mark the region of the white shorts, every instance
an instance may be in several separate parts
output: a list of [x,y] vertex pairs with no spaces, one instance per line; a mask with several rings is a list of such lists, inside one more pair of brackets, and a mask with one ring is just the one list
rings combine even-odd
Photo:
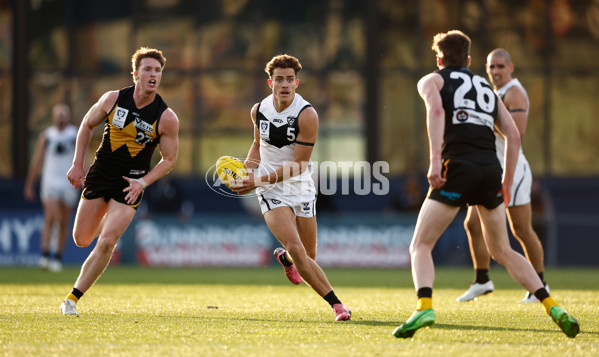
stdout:
[[514,178],[511,190],[511,200],[508,207],[519,206],[525,205],[531,202],[532,175],[529,164],[526,160],[519,160],[514,173]]
[[282,207],[290,207],[294,212],[297,217],[301,217],[310,218],[316,215],[315,207],[316,199],[309,201],[295,201],[286,197],[274,196],[266,194],[265,196],[261,195],[258,195],[260,205],[262,213],[263,214],[275,208]]
[[67,183],[68,184],[54,185],[42,185],[40,189],[40,197],[43,202],[49,199],[56,199],[67,205],[72,206],[76,204],[80,194],[78,190],[77,190]]

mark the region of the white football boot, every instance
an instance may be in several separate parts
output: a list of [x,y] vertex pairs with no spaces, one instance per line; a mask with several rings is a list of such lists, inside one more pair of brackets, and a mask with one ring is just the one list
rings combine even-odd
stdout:
[[494,291],[494,283],[490,280],[483,284],[477,283],[473,283],[467,291],[462,295],[455,300],[458,302],[464,302],[474,300],[479,296],[491,293]]
[[60,312],[65,315],[72,315],[79,316],[79,314],[76,309],[76,302],[70,299],[65,299],[60,306]]
[[[539,301],[533,293],[527,292],[525,296],[520,302],[521,303],[534,303]],[[544,286],[548,293],[550,292],[550,289],[548,285],[546,285]]]
[[49,261],[50,260],[46,257],[41,256],[38,262],[39,267],[44,270],[48,268]]
[[53,259],[49,261],[48,266],[48,270],[51,272],[60,272],[62,269],[62,265],[60,261],[55,259]]

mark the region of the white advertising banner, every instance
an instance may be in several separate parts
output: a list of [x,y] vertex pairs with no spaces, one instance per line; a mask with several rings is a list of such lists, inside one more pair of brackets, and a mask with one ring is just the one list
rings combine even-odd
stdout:
[[[135,222],[133,231],[136,248],[136,261],[140,265],[177,267],[182,266],[267,266],[275,263],[272,252],[276,247],[281,246],[272,235],[263,221],[255,220],[245,215],[223,216],[208,216],[196,217],[191,221],[183,224],[174,218],[158,217],[151,220],[140,220]],[[415,219],[398,219],[394,217],[362,216],[318,217],[318,237],[317,262],[324,267],[410,267],[409,246],[414,229]]]
[[270,265],[272,257],[272,238],[265,224],[252,222],[248,220],[214,218],[207,220],[194,220],[185,224],[179,223],[176,219],[166,220],[136,221],[134,234],[137,250],[137,262],[142,265],[179,267],[180,266],[261,266]]

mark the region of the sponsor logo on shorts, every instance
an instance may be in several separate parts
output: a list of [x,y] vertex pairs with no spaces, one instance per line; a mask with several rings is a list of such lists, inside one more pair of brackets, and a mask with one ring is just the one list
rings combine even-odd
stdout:
[[282,204],[281,203],[281,201],[280,200],[272,199],[271,198],[271,202],[276,205]]
[[440,195],[454,201],[460,198],[462,194],[454,192],[449,192],[444,190],[440,190]]
[[311,206],[310,203],[312,202],[303,202],[302,205],[302,211],[309,211],[311,210]]

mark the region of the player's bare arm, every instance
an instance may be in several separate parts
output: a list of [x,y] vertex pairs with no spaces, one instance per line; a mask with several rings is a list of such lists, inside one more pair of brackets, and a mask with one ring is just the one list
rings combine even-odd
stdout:
[[504,98],[504,103],[512,117],[515,122],[521,137],[525,135],[527,127],[528,116],[527,112],[528,110],[528,106],[527,97],[523,90],[516,85],[508,90]]
[[129,186],[122,191],[127,193],[125,198],[128,204],[133,204],[146,187],[170,172],[173,168],[177,160],[178,154],[178,147],[179,143],[178,139],[179,125],[179,120],[174,112],[169,108],[162,113],[159,126],[160,142],[159,147],[160,149],[161,159],[152,170],[140,179],[123,178],[129,182]]
[[495,124],[497,131],[504,136],[506,141],[505,154],[505,161],[502,185],[503,187],[504,201],[507,207],[511,199],[510,194],[513,181],[514,173],[516,166],[521,143],[521,138],[516,125],[502,101],[498,99],[498,115]]
[[254,138],[249,150],[247,157],[244,163],[245,169],[252,169],[258,166],[260,162],[260,153],[259,149],[260,145],[260,138],[258,129],[256,125],[256,120],[257,110],[259,105],[257,102],[252,108],[250,114],[253,125],[254,131]]
[[46,145],[46,138],[45,131],[39,134],[36,146],[26,179],[24,193],[25,198],[29,201],[34,201],[36,197],[34,186],[40,176],[44,161],[44,157]]
[[314,146],[316,142],[318,133],[319,119],[316,110],[312,107],[308,107],[299,115],[299,130],[294,151],[294,163],[292,167],[294,170],[291,175],[292,176],[298,175],[305,171],[309,163]]
[[95,127],[99,125],[107,116],[118,99],[119,91],[109,91],[104,94],[89,110],[84,117],[78,131],[76,142],[75,154],[73,160],[73,164],[67,175],[69,182],[76,188],[82,187],[84,184],[85,172],[84,167],[85,155]]
[[431,73],[420,80],[417,85],[418,91],[426,106],[427,114],[427,124],[429,141],[430,163],[429,170],[427,176],[429,183],[435,188],[440,188],[445,184],[446,180],[442,175],[441,171],[442,167],[441,158],[445,120],[445,112],[443,108],[440,92],[443,86],[443,78],[438,73]]

